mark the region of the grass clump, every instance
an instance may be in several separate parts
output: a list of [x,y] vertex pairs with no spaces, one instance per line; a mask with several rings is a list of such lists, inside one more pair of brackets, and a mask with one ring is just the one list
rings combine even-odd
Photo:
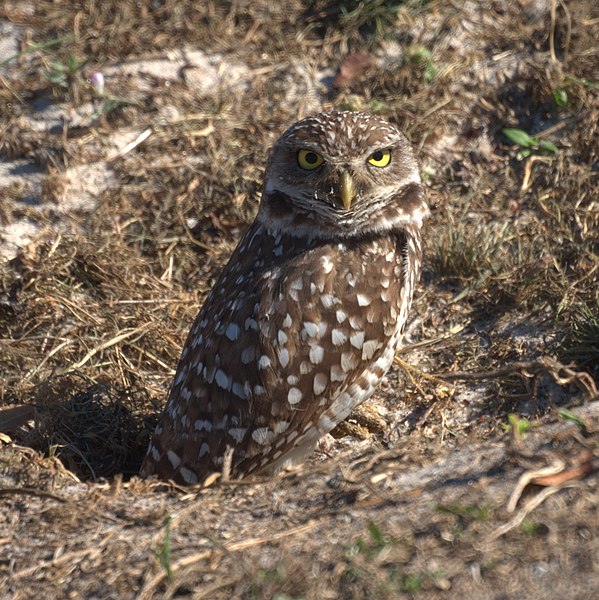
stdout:
[[587,370],[592,373],[599,375],[599,301],[594,308],[585,303],[581,304],[574,312],[571,322],[566,332],[563,344],[563,353],[564,359],[572,361],[578,366]]

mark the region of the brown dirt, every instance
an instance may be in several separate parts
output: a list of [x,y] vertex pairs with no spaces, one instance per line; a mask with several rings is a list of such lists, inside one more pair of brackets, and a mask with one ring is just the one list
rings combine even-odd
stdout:
[[[349,598],[596,598],[599,587],[599,490],[597,472],[599,449],[599,248],[597,35],[599,14],[592,0],[493,2],[302,2],[157,0],[86,2],[9,0],[0,7],[0,598],[12,598]],[[135,476],[169,386],[180,348],[195,313],[257,206],[267,149],[289,122],[325,108],[363,109],[383,114],[404,129],[418,151],[433,213],[426,231],[426,268],[397,364],[366,409],[353,415],[303,469],[281,478],[188,490],[142,481]],[[501,132],[510,126],[536,137],[528,157]],[[106,76],[104,95],[94,92],[88,80],[98,70]]]

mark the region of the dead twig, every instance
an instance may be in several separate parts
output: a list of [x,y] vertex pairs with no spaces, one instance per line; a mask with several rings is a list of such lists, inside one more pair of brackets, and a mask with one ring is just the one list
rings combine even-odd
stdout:
[[525,488],[529,486],[537,477],[542,477],[555,474],[561,472],[566,464],[562,460],[556,458],[554,462],[550,465],[533,471],[528,471],[522,474],[511,495],[506,508],[508,512],[513,513],[515,510]]
[[566,28],[567,26],[566,38],[564,46],[564,60],[567,60],[569,51],[572,31],[572,20],[570,12],[568,9],[566,4],[561,0],[552,0],[550,10],[551,25],[549,34],[550,54],[551,59],[555,62],[557,62],[557,58],[555,50],[555,32],[557,21],[557,6],[558,2],[561,7],[564,11],[566,19]]
[[41,497],[48,498],[58,501],[62,503],[66,503],[69,501],[67,499],[47,491],[33,488],[9,487],[11,488],[0,488],[0,496],[7,495],[28,495]]
[[551,465],[537,469],[528,471],[522,474],[514,490],[511,495],[507,505],[507,512],[514,512],[518,502],[526,488],[530,485],[549,487],[563,486],[567,482],[581,479],[594,471],[593,458],[593,453],[589,450],[584,450],[571,461],[571,466],[567,467],[565,462],[559,458],[555,458]]
[[110,339],[97,346],[88,352],[80,361],[65,368],[61,374],[65,374],[78,369],[84,365],[94,356],[98,353],[115,345],[135,335],[139,335],[140,336],[133,341],[137,341],[149,329],[150,325],[146,324],[139,327],[125,332]]
[[468,323],[464,323],[453,327],[446,333],[435,338],[420,341],[400,347],[396,352],[396,356],[408,353],[416,349],[435,345],[453,337],[462,331],[467,327]]
[[550,357],[542,357],[537,360],[531,361],[517,361],[509,364],[502,368],[481,372],[458,372],[438,374],[434,376],[441,380],[477,380],[494,379],[514,374],[527,379],[537,377],[542,374],[548,374],[560,385],[575,384],[592,399],[599,398],[599,392],[593,379],[588,373],[573,370],[570,365],[565,365]]
[[573,459],[572,466],[567,469],[565,461],[556,456],[551,465],[523,473],[519,479],[510,497],[506,508],[508,512],[513,513],[525,489],[530,485],[545,486],[543,490],[527,501],[521,510],[509,521],[495,530],[489,539],[494,540],[522,524],[527,515],[540,505],[548,497],[565,488],[578,486],[581,479],[593,472],[593,451],[585,450]]
[[395,355],[394,361],[405,373],[409,378],[411,382],[423,396],[425,395],[423,390],[417,384],[412,376],[413,373],[422,379],[430,381],[439,385],[447,386],[447,378],[443,375],[432,374],[424,371],[407,362]]
[[532,168],[535,162],[539,161],[546,163],[551,163],[552,159],[548,157],[540,156],[536,155],[532,156],[526,161],[524,169],[524,176],[523,181],[521,185],[521,191],[527,191],[531,186]]
[[576,487],[580,484],[577,482],[573,482],[562,486],[555,486],[547,487],[538,494],[528,501],[526,505],[518,512],[518,514],[509,521],[495,530],[490,536],[489,541],[493,541],[504,535],[513,529],[521,525],[525,519],[533,510],[539,506],[550,496],[558,492],[562,489],[570,487]]

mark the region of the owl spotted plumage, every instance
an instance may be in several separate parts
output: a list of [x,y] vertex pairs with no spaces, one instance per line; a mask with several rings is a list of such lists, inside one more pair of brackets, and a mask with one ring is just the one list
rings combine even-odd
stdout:
[[405,137],[393,126],[379,117],[353,112],[329,112],[301,120],[285,132],[271,150],[259,213],[238,245],[193,324],[182,353],[168,403],[152,439],[140,473],[189,484],[201,483],[214,472],[238,479],[253,473],[274,472],[305,460],[321,437],[347,417],[352,409],[369,398],[391,364],[404,327],[421,265],[421,225],[428,212],[415,157]]

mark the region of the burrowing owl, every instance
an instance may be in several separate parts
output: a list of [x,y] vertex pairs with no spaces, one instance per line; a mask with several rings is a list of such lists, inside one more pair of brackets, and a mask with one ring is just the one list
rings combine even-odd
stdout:
[[305,460],[321,437],[347,417],[351,410],[369,398],[391,364],[406,319],[421,266],[421,225],[428,212],[415,156],[405,137],[392,125],[378,117],[356,112],[327,112],[301,120],[288,129],[272,147],[259,212],[238,245],[194,323],[182,353],[168,402],[151,442],[140,473],[188,484],[198,484],[217,471],[225,477],[241,478],[251,473],[272,473]]

